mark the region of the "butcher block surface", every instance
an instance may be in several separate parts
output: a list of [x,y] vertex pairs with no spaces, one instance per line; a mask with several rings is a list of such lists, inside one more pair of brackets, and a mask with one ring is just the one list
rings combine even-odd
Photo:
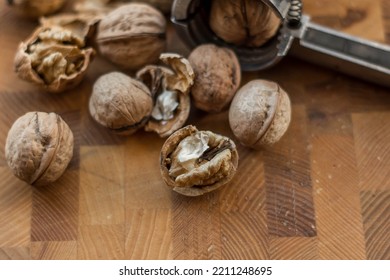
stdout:
[[[126,137],[114,135],[90,119],[87,105],[94,81],[101,75],[119,69],[99,57],[94,60],[85,79],[79,87],[72,91],[56,95],[44,93],[32,85],[20,80],[13,71],[13,58],[19,42],[27,37],[36,26],[35,22],[18,18],[2,0],[0,8],[0,259],[386,259],[390,258],[390,89],[382,87],[289,57],[271,69],[259,72],[244,73],[242,84],[257,78],[268,79],[278,82],[290,95],[292,103],[292,122],[286,135],[274,146],[255,151],[237,144],[240,158],[238,170],[233,180],[222,188],[200,197],[185,197],[175,193],[165,186],[160,176],[159,155],[164,140],[153,133],[141,132]],[[69,125],[75,136],[74,156],[67,170],[57,182],[45,187],[33,187],[15,178],[5,161],[4,146],[8,130],[16,119],[28,111],[58,112]],[[305,0],[304,5],[305,13],[310,15],[315,22],[378,42],[390,44],[390,0]],[[228,124],[227,111],[211,115],[192,109],[188,124],[196,125],[200,130],[210,130],[234,138]],[[188,55],[190,50],[182,43],[170,25],[168,35],[168,50]]]

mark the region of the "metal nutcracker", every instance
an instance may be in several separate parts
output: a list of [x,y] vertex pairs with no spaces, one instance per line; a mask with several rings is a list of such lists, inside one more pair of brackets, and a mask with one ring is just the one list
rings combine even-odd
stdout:
[[208,26],[207,13],[211,1],[205,0],[175,0],[172,7],[171,20],[175,25],[178,33],[191,48],[204,43],[213,43],[231,48],[235,51],[239,58],[241,66],[244,71],[262,70],[273,66],[289,53],[295,56],[311,62],[329,67],[350,75],[385,86],[390,87],[390,46],[349,35],[311,22],[309,16],[302,14],[302,0],[260,0],[269,6],[282,21],[278,34],[263,46],[256,48],[250,48],[237,46],[227,43],[215,36]]

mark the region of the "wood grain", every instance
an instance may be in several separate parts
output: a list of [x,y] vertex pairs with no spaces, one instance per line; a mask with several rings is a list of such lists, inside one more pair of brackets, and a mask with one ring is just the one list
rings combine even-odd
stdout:
[[[69,125],[75,136],[74,156],[66,172],[57,182],[45,187],[32,187],[17,179],[6,165],[4,149],[0,149],[0,259],[240,259],[390,259],[390,125],[390,90],[288,56],[274,67],[265,71],[243,73],[242,84],[254,79],[268,79],[277,82],[289,93],[292,103],[292,123],[285,136],[274,146],[254,151],[237,143],[240,160],[237,173],[230,183],[214,192],[196,198],[184,197],[171,191],[162,181],[159,166],[160,149],[165,140],[154,134],[140,131],[129,137],[118,136],[93,121],[88,112],[88,102],[94,81],[101,75],[119,69],[98,56],[93,62],[85,79],[77,89],[59,95],[50,95],[19,79],[13,71],[13,58],[19,42],[28,36],[36,26],[36,22],[17,18],[3,0],[0,4],[0,34],[2,34],[0,60],[0,146],[4,147],[8,130],[17,118],[28,111],[53,111],[59,113]],[[368,39],[390,44],[390,0],[304,0],[304,10],[315,22]],[[208,114],[192,108],[187,124],[195,124],[200,130],[211,130],[235,139],[229,127],[227,111],[216,114]],[[169,24],[167,38],[169,51],[188,55],[190,51]]]

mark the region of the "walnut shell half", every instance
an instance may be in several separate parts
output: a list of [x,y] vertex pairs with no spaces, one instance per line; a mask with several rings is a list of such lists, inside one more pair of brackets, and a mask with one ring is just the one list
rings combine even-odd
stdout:
[[238,165],[238,155],[235,143],[229,138],[214,133],[210,131],[198,131],[196,127],[189,125],[173,133],[165,142],[162,148],[160,158],[160,169],[163,180],[170,188],[179,193],[188,196],[198,196],[212,191],[228,183],[233,177],[236,172]]
[[136,77],[144,83],[150,90],[154,100],[154,107],[150,118],[145,127],[145,131],[151,131],[155,132],[161,137],[166,137],[170,135],[175,131],[183,126],[189,116],[190,110],[190,101],[189,90],[194,81],[194,72],[187,59],[177,54],[165,53],[160,55],[160,60],[171,68],[161,66],[151,65],[145,67],[136,73]]
[[64,122],[60,116],[54,113],[34,112],[29,112],[17,119],[10,129],[6,140],[5,151],[5,156],[9,166],[17,177],[26,182],[33,185],[45,185],[54,182],[63,174],[73,155],[73,134],[68,125]]
[[20,44],[15,57],[14,64],[15,71],[20,78],[37,85],[50,92],[56,93],[71,89],[78,85],[82,80],[94,55],[94,50],[85,46],[84,38],[67,29],[57,26],[46,26],[37,28],[30,38]]
[[239,141],[245,146],[258,149],[265,145],[270,145],[277,142],[285,133],[289,126],[291,118],[291,103],[288,95],[277,83],[264,80],[253,80],[242,87],[236,94],[231,104],[229,111],[229,121],[231,129]]

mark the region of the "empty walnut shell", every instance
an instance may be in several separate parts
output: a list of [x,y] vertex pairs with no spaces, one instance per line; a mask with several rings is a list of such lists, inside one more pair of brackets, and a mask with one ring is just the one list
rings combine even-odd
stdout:
[[195,81],[193,86],[191,89],[191,94],[195,107],[207,112],[219,112],[223,110],[229,105],[241,82],[241,68],[237,57],[233,51],[227,48],[217,46],[213,44],[205,44],[199,46],[193,50],[189,56],[189,61],[195,72]]
[[188,196],[198,196],[212,191],[228,183],[233,177],[236,172],[238,165],[238,155],[235,143],[229,138],[214,133],[210,131],[198,131],[196,127],[190,125],[178,130],[167,139],[162,147],[160,159],[160,169],[163,180],[170,188],[179,193]]
[[37,85],[47,91],[54,93],[62,92],[76,87],[83,79],[94,54],[94,49],[85,46],[84,38],[79,36],[71,31],[58,26],[46,26],[37,28],[30,38],[20,44],[15,57],[14,64],[15,71],[20,78]]
[[6,140],[5,151],[5,156],[9,166],[17,177],[26,182],[33,185],[45,185],[54,182],[63,174],[69,163],[73,155],[73,134],[68,125],[64,122],[60,116],[54,113],[34,112],[29,112],[17,119],[10,129]]
[[230,126],[234,134],[243,145],[249,147],[256,149],[260,149],[264,145],[269,145],[278,141],[285,133],[289,126],[291,118],[291,106],[289,97],[285,91],[276,83],[264,80],[254,80],[243,86],[236,94],[231,104],[229,111],[229,120]]
[[97,122],[103,126],[111,129],[118,134],[129,135],[135,132],[140,128],[144,126],[148,119],[153,109],[153,101],[149,89],[143,83],[124,74],[119,72],[112,72],[102,76],[95,82],[92,94],[89,100],[89,111],[91,115]]
[[115,64],[123,68],[136,70],[146,65],[151,64],[157,61],[160,54],[164,51],[166,44],[165,36],[166,28],[166,20],[162,13],[153,7],[146,4],[136,3],[131,3],[119,7],[111,12],[100,21],[98,28],[96,41],[101,54]]
[[7,2],[16,13],[21,16],[31,18],[38,18],[42,16],[54,13],[61,9],[65,5],[66,0],[49,0],[51,1],[45,0],[8,0]]
[[175,131],[183,126],[189,116],[190,110],[190,103],[189,90],[194,81],[194,72],[187,59],[177,54],[165,53],[160,56],[160,60],[171,68],[167,68],[162,66],[149,65],[137,72],[136,77],[144,83],[150,90],[154,100],[154,107],[150,118],[145,127],[145,131],[152,131],[158,133],[160,137],[166,137],[170,135]]
[[212,0],[209,22],[211,28],[217,36],[226,42],[241,46],[254,47],[259,47],[265,43],[276,34],[281,22],[280,20],[270,8],[264,3],[258,0]]

